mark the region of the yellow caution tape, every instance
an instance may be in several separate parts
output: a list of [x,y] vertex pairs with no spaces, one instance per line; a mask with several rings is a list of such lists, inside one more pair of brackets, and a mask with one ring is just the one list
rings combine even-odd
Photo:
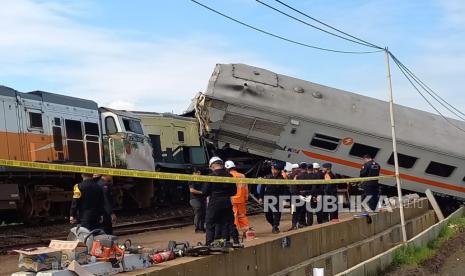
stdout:
[[[23,168],[62,172],[77,173],[108,175],[124,177],[128,177],[165,180],[188,181],[220,183],[236,183],[239,181],[235,178],[227,177],[197,175],[173,173],[135,170],[107,168],[83,166],[56,164],[35,162],[12,160],[8,160],[0,159],[0,166],[14,167]],[[241,178],[239,182],[250,184],[270,184],[277,185],[281,184],[294,185],[301,185],[330,184],[351,183],[386,179],[395,177],[393,175],[385,175],[385,176],[358,178],[352,178],[325,180],[284,180],[272,179],[250,178]]]

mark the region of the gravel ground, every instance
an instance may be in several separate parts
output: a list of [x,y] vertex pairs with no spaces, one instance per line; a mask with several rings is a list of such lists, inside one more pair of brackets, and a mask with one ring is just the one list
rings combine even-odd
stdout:
[[[51,223],[34,226],[33,227],[24,225],[4,226],[0,228],[0,254],[4,254],[8,252],[1,249],[7,247],[7,249],[12,246],[24,244],[48,244],[50,237],[62,237],[67,235],[70,228],[70,224],[65,222],[59,223]],[[177,208],[158,210],[157,212],[151,211],[145,211],[141,213],[131,212],[119,215],[117,224],[120,223],[127,223],[161,218],[166,217],[172,217],[188,213],[191,214],[192,212],[190,207],[181,207]]]

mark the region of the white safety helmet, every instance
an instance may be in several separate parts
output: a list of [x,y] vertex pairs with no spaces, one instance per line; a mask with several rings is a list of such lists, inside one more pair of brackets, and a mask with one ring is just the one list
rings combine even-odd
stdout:
[[298,169],[299,168],[299,164],[292,164],[291,169]]
[[319,163],[316,163],[316,162],[312,164],[313,169],[319,169],[320,167]]
[[211,158],[209,162],[209,166],[210,166],[215,163],[221,163],[222,165],[223,161],[220,157],[215,156]]
[[229,160],[225,162],[225,168],[228,169],[234,168],[236,167],[233,161]]

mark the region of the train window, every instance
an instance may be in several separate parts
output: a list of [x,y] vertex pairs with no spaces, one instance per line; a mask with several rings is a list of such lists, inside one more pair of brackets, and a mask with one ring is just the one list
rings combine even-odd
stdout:
[[96,123],[85,122],[84,124],[85,128],[85,134],[94,135],[99,135],[99,131],[98,124]]
[[55,151],[63,151],[63,143],[62,138],[61,127],[54,126],[52,129],[53,133],[53,137],[54,147]]
[[457,167],[453,166],[436,162],[432,161],[430,163],[425,171],[426,173],[439,176],[445,177],[449,177]]
[[67,120],[65,121],[66,129],[66,133],[67,139],[71,139],[82,140],[83,136],[82,125],[80,121],[74,120]]
[[113,117],[109,116],[105,118],[105,120],[106,134],[111,135],[109,134],[114,134],[118,132],[117,128],[116,123]]
[[[398,159],[399,167],[408,168],[412,168],[416,162],[418,158],[411,156],[398,153]],[[391,154],[391,155],[387,163],[391,165],[394,165],[394,154]]]
[[184,142],[185,141],[184,138],[184,132],[182,131],[178,131],[177,133],[178,137],[178,141],[180,142]]
[[38,128],[42,129],[43,127],[42,118],[42,114],[39,113],[29,112],[29,124],[30,128]]
[[465,176],[463,179],[464,183],[465,181]]
[[61,126],[61,119],[59,118],[54,118],[54,124],[57,126]]
[[139,134],[143,134],[143,132],[141,124],[139,121],[128,119],[123,119],[123,123],[126,130],[126,131],[133,132]]
[[341,139],[317,133],[313,138],[310,143],[310,145],[316,147],[325,149],[330,150],[334,150],[338,147],[340,140]]
[[354,143],[349,153],[349,154],[353,156],[362,157],[365,155],[370,155],[373,159],[376,156],[379,150],[379,148],[374,147],[362,144],[356,143]]

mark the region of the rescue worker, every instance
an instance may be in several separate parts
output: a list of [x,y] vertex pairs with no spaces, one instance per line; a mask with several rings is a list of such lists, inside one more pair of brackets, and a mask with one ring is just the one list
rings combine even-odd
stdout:
[[73,224],[79,222],[81,226],[86,228],[91,231],[100,228],[104,213],[104,196],[103,191],[91,174],[81,174],[83,181],[80,183],[75,185],[73,191],[73,197],[70,212],[70,223]]
[[[376,211],[378,205],[379,197],[379,185],[378,180],[369,180],[371,181],[362,182],[362,188],[364,191],[364,197],[371,197],[368,202],[368,206],[372,212]],[[360,173],[360,177],[375,177],[380,175],[381,168],[379,164],[373,160],[373,158],[369,155],[364,155],[363,158],[364,163],[361,169]]]
[[[205,233],[205,226],[206,204],[206,198],[202,192],[203,182],[191,181],[193,182],[189,182],[190,200],[190,204],[193,209],[194,213],[194,221],[195,233]],[[201,171],[198,169],[194,169],[193,175],[201,175]]]
[[106,234],[111,235],[113,234],[113,224],[116,223],[116,216],[113,210],[113,197],[112,193],[111,188],[113,181],[113,177],[109,175],[104,175],[99,179],[98,183],[103,192],[104,200],[104,211],[102,226],[103,229]]
[[[228,183],[205,183],[202,189],[203,196],[209,197],[206,213],[206,246],[210,245],[215,239],[223,239],[229,242],[230,238],[230,232],[231,226],[234,222],[234,216],[232,208],[231,199],[237,192],[236,185]],[[209,162],[209,164],[211,171],[210,176],[231,177],[231,175],[224,168],[222,159],[218,157],[212,157]],[[215,236],[215,227],[217,231]]]
[[299,164],[292,164],[291,167],[291,171],[288,175],[288,179],[294,179],[296,175],[300,172],[299,169]]
[[[298,228],[302,228],[307,226],[306,215],[306,200],[308,185],[298,185],[292,184],[294,185],[289,185],[289,189],[292,197],[295,202],[295,206],[292,206],[292,223],[291,228],[287,231],[295,230]],[[299,166],[297,174],[292,178],[296,180],[308,179],[307,170],[307,165],[304,161],[297,166]]]
[[[330,196],[331,197],[336,198],[336,207],[335,211],[329,212],[327,212],[327,214],[329,221],[335,223],[339,222],[338,215],[338,211],[337,190],[337,184],[326,184],[325,187],[325,198],[326,202],[328,201]],[[322,166],[322,171],[324,176],[324,180],[328,180],[335,179],[336,177],[332,172],[332,164],[330,163],[324,163]]]
[[[325,190],[325,185],[323,184],[315,184],[317,185],[312,185],[312,191],[313,189],[312,196],[313,194],[312,200],[313,206],[318,207],[318,202],[321,202],[323,198]],[[320,180],[324,180],[324,175],[320,169],[320,164],[316,162],[312,164],[312,168],[311,179]],[[317,223],[320,224],[324,223],[328,221],[328,217],[326,213],[324,212],[322,208],[322,204],[321,203],[320,209],[316,211]]]
[[[243,236],[249,228],[249,221],[247,215],[247,203],[249,194],[248,189],[248,185],[244,183],[237,183],[236,186],[237,192],[231,199],[233,208],[234,218],[234,223],[231,234],[233,239],[233,244],[240,244],[239,237],[239,232],[241,232]],[[231,175],[235,178],[245,178],[244,174],[238,172],[235,165],[233,161],[229,160],[225,162],[225,167]]]
[[[305,204],[304,208],[302,212],[301,216],[305,226],[313,226],[313,217],[314,213],[310,209],[309,207],[314,208],[316,207],[315,185],[311,185],[303,185],[300,192],[300,196],[304,198]],[[312,164],[306,164],[306,167],[297,177],[298,180],[308,179],[309,180],[314,180],[319,179],[311,173],[313,166]]]
[[[275,197],[277,205],[265,209],[265,216],[267,221],[272,227],[272,233],[276,234],[280,232],[279,227],[281,218],[281,214],[279,198],[280,196],[288,194],[288,189],[286,185],[266,185],[262,185],[259,202],[262,203],[265,199],[265,197]],[[266,179],[284,179],[282,175],[282,171],[285,167],[285,163],[280,161],[276,161],[272,163],[271,172],[272,173],[264,177]],[[275,207],[274,211],[272,207]]]

